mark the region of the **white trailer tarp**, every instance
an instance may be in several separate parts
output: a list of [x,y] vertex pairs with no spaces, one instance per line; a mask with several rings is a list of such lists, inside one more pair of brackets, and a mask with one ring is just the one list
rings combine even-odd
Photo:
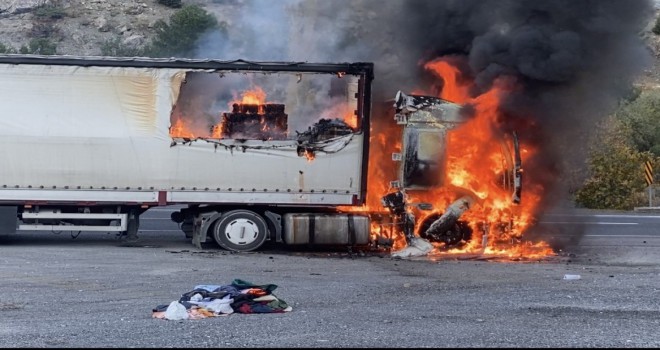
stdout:
[[[328,142],[312,161],[297,152],[296,141],[254,141],[238,144],[223,140],[197,140],[177,144],[169,135],[170,114],[188,70],[181,69],[113,67],[91,67],[56,65],[6,65],[0,65],[0,94],[3,98],[0,121],[0,187],[15,189],[104,189],[108,190],[201,191],[193,196],[178,196],[205,202],[203,193],[214,192],[210,198],[222,203],[222,193],[232,192],[231,201],[237,201],[236,192],[250,192],[251,202],[260,202],[255,192],[306,193],[327,193],[342,194],[348,197],[360,193],[363,137],[359,132]],[[331,199],[331,204],[346,204],[347,198]]]

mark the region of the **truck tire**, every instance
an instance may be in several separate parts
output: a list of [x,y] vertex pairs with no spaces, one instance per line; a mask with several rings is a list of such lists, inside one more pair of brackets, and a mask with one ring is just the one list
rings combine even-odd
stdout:
[[247,210],[234,210],[223,214],[214,225],[213,236],[217,244],[221,247],[227,250],[242,252],[251,251],[260,247],[265,241],[268,235],[267,225],[264,219],[257,213]]

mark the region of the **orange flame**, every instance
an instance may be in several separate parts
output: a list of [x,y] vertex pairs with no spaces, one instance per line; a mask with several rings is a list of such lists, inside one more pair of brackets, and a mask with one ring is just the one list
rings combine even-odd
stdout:
[[222,138],[225,126],[223,122],[219,122],[221,123],[218,123],[212,127],[212,133],[211,137],[214,138]]
[[[440,97],[461,104],[471,104],[474,108],[474,114],[471,119],[459,127],[448,132],[446,146],[446,159],[447,169],[444,183],[455,187],[469,190],[478,197],[477,206],[465,212],[460,219],[468,222],[477,237],[460,249],[448,250],[455,253],[460,252],[469,253],[480,252],[485,255],[493,255],[511,257],[538,258],[553,254],[552,250],[546,242],[533,243],[520,241],[521,236],[534,222],[534,215],[541,198],[540,187],[527,186],[523,189],[521,204],[517,205],[512,200],[512,185],[506,186],[506,178],[512,175],[506,171],[512,168],[514,164],[507,164],[507,158],[512,161],[511,155],[507,156],[503,149],[512,151],[512,141],[500,135],[501,125],[504,118],[499,107],[504,96],[517,87],[510,80],[503,78],[496,80],[490,90],[476,97],[470,97],[468,93],[473,82],[460,76],[459,70],[443,60],[437,60],[426,64],[425,68],[443,80],[444,84]],[[521,157],[523,166],[529,158],[535,154],[535,150],[521,140],[520,145]],[[429,199],[437,198],[456,199],[434,191]],[[439,202],[435,199],[436,208],[444,208],[452,202],[446,200]],[[487,239],[483,240],[483,231],[488,233]]]
[[[261,87],[257,86],[243,92],[240,99],[234,95],[234,100],[229,103],[229,110],[232,110],[234,104],[249,105],[254,105],[258,106],[258,113],[263,114],[265,110],[266,98],[266,94]],[[175,110],[175,114],[172,118],[176,119],[170,129],[170,137],[175,138],[195,138],[195,134],[191,131],[193,128],[191,124],[193,119],[187,118],[179,112]],[[223,121],[221,121],[211,127],[209,132],[208,128],[205,132],[199,132],[204,135],[200,137],[221,138],[225,127]],[[199,127],[193,130],[199,131]]]
[[358,125],[358,121],[356,113],[352,110],[344,112],[343,116],[343,120],[347,125],[353,129],[357,129]]
[[[541,198],[541,187],[527,185],[523,188],[521,204],[517,205],[512,202],[513,189],[510,182],[512,165],[512,139],[504,137],[500,131],[504,118],[499,107],[504,96],[517,86],[506,79],[499,79],[488,92],[475,97],[469,95],[473,82],[461,75],[460,70],[445,60],[437,60],[427,63],[424,67],[443,82],[440,98],[460,104],[473,105],[474,115],[467,122],[447,133],[445,148],[445,172],[441,182],[445,185],[429,191],[407,191],[407,203],[422,202],[432,203],[437,210],[443,211],[455,200],[460,197],[459,193],[473,193],[478,203],[461,215],[460,220],[467,222],[473,232],[471,240],[459,248],[446,249],[443,243],[434,243],[437,249],[429,256],[448,254],[475,254],[512,259],[517,258],[536,259],[555,254],[546,242],[531,243],[520,241],[523,234],[534,222],[534,215]],[[379,198],[390,191],[389,181],[397,178],[395,162],[391,167],[383,167],[384,162],[379,162],[377,166],[371,166],[368,177],[368,196],[366,205],[358,208],[345,207],[340,210],[366,212],[372,215],[384,212]],[[372,125],[372,136],[370,141],[371,159],[389,159],[392,152],[401,152],[401,143],[393,146],[390,140],[402,136],[401,128],[393,127],[376,131]],[[523,165],[535,154],[535,150],[521,140],[519,146]],[[417,226],[414,232],[419,232],[421,224],[430,214],[415,212]],[[394,238],[393,249],[405,248],[406,242],[399,231],[399,236]],[[372,237],[383,237],[383,229],[378,222],[372,224]]]
[[[352,212],[366,214],[372,217],[370,238],[372,242],[378,242],[380,237],[386,242],[391,241],[391,245],[384,243],[395,250],[405,247],[406,243],[405,237],[399,235],[390,219],[388,211],[381,204],[380,197],[391,190],[390,182],[397,178],[396,162],[390,161],[393,153],[400,153],[402,148],[401,133],[401,127],[392,122],[370,123],[370,159],[382,160],[369,165],[367,179],[367,193],[366,204],[362,206],[342,206],[338,209],[343,212]],[[393,120],[393,116],[389,116],[389,120]],[[380,110],[381,114],[388,113]]]
[[342,103],[333,103],[331,107],[324,110],[320,113],[321,118],[332,119],[338,119],[343,120],[346,124],[348,126],[354,130],[358,129],[358,119],[356,111],[352,105],[348,102],[344,102]]
[[308,162],[312,162],[315,158],[315,153],[311,150],[305,150],[304,155],[307,158]]
[[258,106],[258,113],[262,115],[265,111],[265,104],[268,103],[266,99],[266,94],[262,88],[258,86],[256,86],[251,89],[247,90],[243,92],[240,99],[235,97],[229,104],[230,110],[234,104],[245,105],[253,105]]
[[191,138],[191,139],[195,138],[195,136],[188,128],[184,123],[184,122],[181,118],[177,118],[174,124],[170,128],[170,135],[171,137],[182,138]]
[[[249,105],[262,105],[266,103],[266,94],[261,87],[257,86],[252,89],[243,92],[240,104]],[[231,104],[236,103],[235,101]]]
[[469,84],[462,84],[458,82],[461,80],[461,75],[457,67],[453,66],[444,60],[434,60],[436,61],[429,62],[425,65],[425,69],[430,70],[442,79],[444,83],[440,97],[446,100],[458,103],[468,102],[469,98]]

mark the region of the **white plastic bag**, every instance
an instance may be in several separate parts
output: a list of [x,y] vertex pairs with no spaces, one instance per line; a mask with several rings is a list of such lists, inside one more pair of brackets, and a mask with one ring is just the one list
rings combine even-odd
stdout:
[[565,274],[563,278],[565,280],[577,280],[581,279],[581,276],[576,274]]
[[184,305],[183,305],[177,301],[172,301],[169,305],[165,312],[165,319],[172,320],[179,320],[188,319],[189,315]]
[[398,251],[391,253],[391,257],[395,258],[399,258],[414,257],[424,256],[431,252],[434,248],[432,244],[426,240],[420,237],[413,237],[408,245],[404,248]]

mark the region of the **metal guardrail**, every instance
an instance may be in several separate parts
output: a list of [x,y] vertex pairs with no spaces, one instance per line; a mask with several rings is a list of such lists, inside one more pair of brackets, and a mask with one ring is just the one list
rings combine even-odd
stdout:
[[635,206],[634,211],[660,211],[660,199],[656,197],[656,193],[658,185],[654,184],[650,184],[647,189],[648,193],[648,200],[649,206],[647,207],[636,207]]

